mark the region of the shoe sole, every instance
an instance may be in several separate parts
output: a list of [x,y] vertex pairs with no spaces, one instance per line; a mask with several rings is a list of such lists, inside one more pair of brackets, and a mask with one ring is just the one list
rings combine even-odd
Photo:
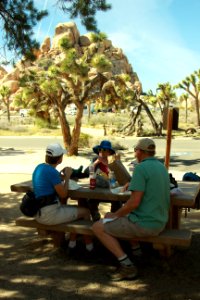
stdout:
[[137,274],[133,276],[128,277],[130,276],[128,276],[121,278],[112,278],[112,276],[109,276],[110,280],[113,281],[118,281],[129,280],[127,281],[131,280],[129,281],[134,280],[138,278],[138,274]]

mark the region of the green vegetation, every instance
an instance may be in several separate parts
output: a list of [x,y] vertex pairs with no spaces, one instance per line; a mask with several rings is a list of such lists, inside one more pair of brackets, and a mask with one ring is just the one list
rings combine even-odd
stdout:
[[[30,0],[11,0],[9,1],[1,1],[0,6],[0,23],[2,28],[4,45],[1,45],[2,53],[2,57],[5,57],[1,64],[7,64],[9,63],[6,58],[5,51],[7,49],[14,52],[13,58],[13,64],[17,58],[23,56],[31,60],[35,60],[35,57],[33,49],[39,49],[39,43],[33,38],[34,34],[33,28],[38,24],[38,22],[49,13],[45,10],[39,11],[35,6],[34,1]],[[87,1],[79,0],[59,0],[55,1],[55,5],[65,12],[72,19],[79,17],[82,23],[86,28],[88,30],[98,32],[95,16],[97,11],[106,11],[111,8],[110,4],[106,3],[106,0],[91,0]]]

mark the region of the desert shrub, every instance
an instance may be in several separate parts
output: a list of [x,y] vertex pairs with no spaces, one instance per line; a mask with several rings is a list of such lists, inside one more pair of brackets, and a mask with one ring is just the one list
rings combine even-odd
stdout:
[[35,121],[35,126],[39,128],[54,129],[58,128],[57,127],[57,121],[52,120],[50,124],[49,122],[45,120],[40,118],[36,118]]
[[79,147],[82,148],[89,148],[90,146],[90,142],[92,138],[89,134],[81,133],[79,141]]

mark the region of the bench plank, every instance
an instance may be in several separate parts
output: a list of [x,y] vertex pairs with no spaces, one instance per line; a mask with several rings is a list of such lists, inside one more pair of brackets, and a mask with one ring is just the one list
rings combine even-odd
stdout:
[[[92,229],[93,221],[79,220],[73,222],[60,224],[56,225],[46,225],[38,223],[34,218],[19,217],[16,221],[16,225],[24,227],[34,228],[47,231],[48,232],[70,232],[79,234],[90,235],[94,235]],[[190,245],[192,237],[192,232],[188,230],[172,229],[166,229],[157,236],[153,237],[141,237],[133,239],[143,242],[149,242],[159,246],[159,245],[176,246],[183,246],[187,247]]]
[[38,222],[34,219],[33,218],[19,217],[20,218],[16,219],[16,225],[18,226],[34,228],[43,230],[51,232],[70,232],[79,234],[90,235],[94,235],[94,234],[91,227],[92,227],[93,222],[92,221],[80,220],[74,221],[70,223],[64,223],[56,225],[48,225],[42,224]]

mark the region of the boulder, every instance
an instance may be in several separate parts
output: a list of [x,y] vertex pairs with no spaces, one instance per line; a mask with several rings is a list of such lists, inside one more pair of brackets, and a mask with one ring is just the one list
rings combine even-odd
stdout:
[[87,35],[83,35],[79,37],[79,44],[81,47],[85,47],[90,45],[91,43],[91,42],[88,36]]
[[7,87],[11,90],[11,94],[15,93],[19,88],[19,82],[15,80],[10,80],[5,82],[1,85],[2,87],[2,85]]
[[52,48],[59,48],[59,43],[62,38],[67,38],[72,45],[73,47],[74,45],[74,44],[78,43],[80,35],[76,25],[74,22],[70,22],[66,23],[60,23],[56,26],[55,30],[55,34],[53,38],[52,44]]
[[42,54],[49,52],[49,51],[51,47],[51,42],[50,37],[46,37],[42,44],[41,45],[40,49]]
[[8,73],[4,68],[0,66],[0,80]]

